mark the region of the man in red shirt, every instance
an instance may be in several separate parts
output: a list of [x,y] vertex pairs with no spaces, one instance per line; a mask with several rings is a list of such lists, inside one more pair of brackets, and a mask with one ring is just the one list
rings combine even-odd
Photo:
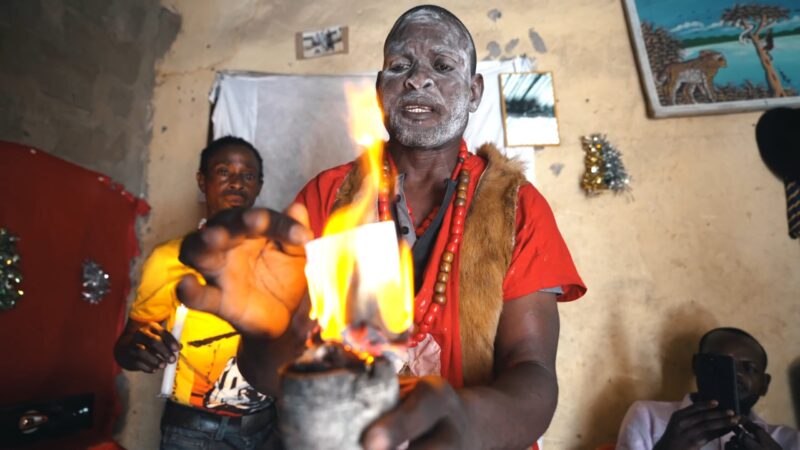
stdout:
[[[391,188],[378,199],[379,220],[395,220],[399,236],[412,244],[416,283],[415,326],[406,371],[420,378],[396,409],[377,420],[361,437],[366,448],[388,449],[410,440],[414,444],[441,444],[458,448],[524,448],[540,437],[548,427],[557,403],[555,360],[559,329],[557,302],[580,298],[585,291],[547,203],[534,187],[525,181],[520,168],[488,144],[472,156],[462,138],[470,113],[477,109],[483,92],[483,79],[476,71],[475,47],[467,28],[451,13],[437,6],[420,6],[403,13],[390,32],[384,45],[384,64],[377,81],[377,90],[389,136],[385,165],[394,168],[398,176],[387,182]],[[186,237],[180,259],[195,268],[210,282],[205,286],[192,276],[183,278],[178,294],[188,305],[220,315],[242,333],[239,365],[245,377],[261,392],[278,394],[277,368],[296,357],[303,347],[307,302],[302,301],[305,282],[301,269],[304,259],[300,245],[320,232],[331,212],[351,201],[362,179],[355,162],[322,172],[305,186],[286,216],[269,210],[232,211],[215,218],[206,230]]]

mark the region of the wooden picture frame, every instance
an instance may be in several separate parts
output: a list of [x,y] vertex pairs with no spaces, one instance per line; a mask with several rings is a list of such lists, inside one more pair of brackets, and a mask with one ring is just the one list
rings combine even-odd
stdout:
[[555,97],[555,91],[553,73],[548,71],[501,73],[499,77],[505,147],[556,146],[560,144],[560,137]]
[[764,0],[758,3],[740,4],[726,0],[703,0],[702,6],[695,0],[623,0],[650,115],[657,118],[663,117],[726,113],[759,110],[782,106],[800,106],[800,5],[794,0]]

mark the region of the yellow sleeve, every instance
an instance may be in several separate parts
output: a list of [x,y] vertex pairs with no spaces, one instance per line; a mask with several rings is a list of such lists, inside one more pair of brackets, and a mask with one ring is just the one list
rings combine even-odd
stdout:
[[129,314],[131,319],[143,322],[151,321],[160,322],[170,318],[179,304],[175,291],[176,285],[185,274],[198,273],[178,260],[182,238],[172,240],[157,246],[148,257],[144,264],[140,284]]

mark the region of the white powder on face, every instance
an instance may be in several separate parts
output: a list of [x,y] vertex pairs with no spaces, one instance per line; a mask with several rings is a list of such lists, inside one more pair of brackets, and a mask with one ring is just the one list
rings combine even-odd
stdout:
[[469,116],[470,90],[464,90],[458,98],[454,99],[453,104],[449,105],[452,117],[430,128],[409,127],[398,115],[390,115],[389,129],[393,138],[406,147],[432,148],[438,147],[458,137],[466,127]]
[[404,29],[412,24],[421,25],[426,25],[449,28],[448,33],[452,36],[449,49],[457,54],[463,64],[467,65],[467,68],[471,70],[471,55],[473,47],[467,31],[457,24],[450,16],[446,16],[436,11],[423,9],[414,12],[405,17],[403,21],[397,25],[397,30],[393,34],[392,41],[388,42],[386,48],[392,53],[400,53],[405,43],[397,37],[402,34]]
[[421,9],[414,12],[406,16],[405,20],[403,21],[403,25],[406,23],[413,21],[413,22],[427,24],[438,24],[442,22],[447,19],[444,15],[436,11],[432,10],[425,9]]
[[[419,10],[405,17],[387,45],[387,53],[404,54],[409,43],[400,36],[414,36],[406,34],[406,28],[413,25],[443,27],[447,29],[447,35],[443,41],[434,42],[432,37],[425,40],[425,47],[435,49],[439,47],[443,48],[442,52],[449,53],[459,61],[459,65],[454,74],[461,78],[465,86],[447,107],[450,114],[435,126],[425,128],[412,125],[403,119],[400,114],[389,114],[388,128],[392,138],[405,146],[428,148],[438,147],[458,137],[466,127],[469,117],[471,92],[469,86],[471,82],[470,65],[470,51],[469,40],[462,29],[449,17],[435,11],[427,10]],[[444,101],[438,90],[431,92],[419,92],[420,97],[428,97],[434,104],[440,104]],[[394,74],[389,71],[383,71],[383,78],[388,79],[408,76],[405,74]]]

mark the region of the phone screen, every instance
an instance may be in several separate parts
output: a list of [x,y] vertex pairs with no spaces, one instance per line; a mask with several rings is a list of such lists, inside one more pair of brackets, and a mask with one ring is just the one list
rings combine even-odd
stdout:
[[731,356],[712,354],[696,354],[695,359],[695,371],[698,387],[698,399],[704,401],[716,400],[719,404],[718,409],[734,411],[735,415],[740,415],[740,411],[736,377],[736,370],[735,361]]

